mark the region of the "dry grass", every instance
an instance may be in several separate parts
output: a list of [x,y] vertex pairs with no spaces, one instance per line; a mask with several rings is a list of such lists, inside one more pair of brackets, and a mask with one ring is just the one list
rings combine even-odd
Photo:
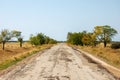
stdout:
[[51,48],[49,47],[53,46],[53,44],[49,44],[48,46],[48,44],[40,46],[34,47],[36,46],[33,46],[30,44],[26,42],[27,43],[23,43],[23,47],[21,48],[19,47],[19,43],[15,43],[11,42],[10,43],[6,43],[5,50],[2,50],[2,48],[0,48],[0,70],[4,69],[14,64],[15,64],[25,58],[33,54],[34,54],[39,51],[44,49]]
[[7,43],[6,42],[5,49],[6,50],[2,50],[2,46],[0,43],[0,62],[1,62],[16,55],[18,55],[27,51],[29,51],[33,48],[32,45],[26,42],[27,43],[23,43],[23,47],[21,48],[19,47],[19,43],[11,42]]
[[120,69],[120,49],[111,49],[109,44],[105,49],[103,46],[103,44],[99,44],[101,45],[97,45],[96,47],[86,46],[76,46],[79,47],[81,49],[90,53],[93,55],[94,55],[99,58],[112,65]]

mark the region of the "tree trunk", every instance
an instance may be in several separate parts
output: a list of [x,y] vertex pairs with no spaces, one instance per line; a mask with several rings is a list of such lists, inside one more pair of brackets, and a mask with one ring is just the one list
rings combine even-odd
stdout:
[[97,42],[95,40],[93,44],[95,45],[93,46],[96,46]]
[[104,47],[106,47],[107,43],[108,42],[104,41]]
[[2,44],[2,48],[4,51],[5,47],[5,41],[3,41]]
[[22,47],[22,40],[20,43],[20,47]]

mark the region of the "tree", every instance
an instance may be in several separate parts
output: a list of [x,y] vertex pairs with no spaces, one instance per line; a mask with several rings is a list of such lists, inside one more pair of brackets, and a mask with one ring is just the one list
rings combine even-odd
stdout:
[[4,29],[3,31],[2,29],[0,36],[0,40],[2,44],[2,48],[4,51],[5,47],[5,43],[11,39],[12,37],[10,32],[6,29]]
[[15,30],[12,31],[12,36],[17,38],[18,40],[19,43],[20,41],[20,47],[22,47],[23,39],[22,35],[21,37],[21,32],[16,30]]
[[93,33],[91,35],[91,42],[93,43],[90,43],[94,46],[95,46],[98,44],[97,40],[96,35],[97,34]]
[[36,36],[39,41],[39,45],[45,44],[45,35],[41,33],[38,33],[37,36]]
[[74,33],[68,32],[67,38],[67,42],[72,44],[79,45],[83,45],[82,41],[83,33],[79,33],[81,32],[77,33],[76,32]]
[[49,44],[56,44],[58,42],[56,40],[52,39],[50,39],[49,42]]
[[117,31],[113,28],[111,28],[111,26],[106,25],[104,26],[96,26],[94,29],[94,33],[95,33],[98,40],[104,43],[104,47],[106,47],[107,43],[111,41],[112,38],[116,33],[117,35]]
[[95,34],[93,33],[88,32],[87,34],[87,32],[83,34],[82,41],[84,45],[91,45],[96,46],[97,43]]
[[31,44],[34,45],[39,45],[39,41],[36,36],[31,36],[30,39],[29,39]]
[[49,44],[50,38],[47,36],[45,36],[45,44]]
[[53,44],[57,43],[57,41],[41,33],[38,33],[36,36],[32,35],[31,36],[29,40],[32,45],[36,45],[49,44]]
[[20,47],[22,47],[23,39],[24,38],[20,36],[18,39],[18,40],[20,43]]
[[68,32],[67,37],[67,42],[70,43],[71,43],[71,39],[72,33],[70,32]]
[[82,41],[84,45],[91,45],[92,41],[91,40],[91,33],[85,33],[84,35],[83,33]]
[[30,43],[34,45],[40,45],[45,44],[45,35],[41,33],[39,33],[35,36],[32,35],[29,40],[30,40]]

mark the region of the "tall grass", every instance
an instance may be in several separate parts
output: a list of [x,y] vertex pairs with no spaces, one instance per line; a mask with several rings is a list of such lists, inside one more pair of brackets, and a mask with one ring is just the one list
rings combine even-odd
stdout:
[[99,44],[101,45],[97,45],[96,47],[88,46],[73,46],[76,47],[85,51],[95,56],[108,63],[120,69],[120,49],[112,49],[110,48],[110,44],[105,48],[104,49],[103,44]]
[[[14,50],[9,52],[9,51],[5,51],[5,53],[2,53],[2,54],[5,54],[5,57],[6,59],[3,60],[0,62],[0,70],[2,70],[8,68],[8,67],[13,65],[19,62],[20,61],[42,50],[47,49],[47,48],[50,48],[51,46],[53,46],[52,44],[48,44],[48,45],[37,46],[37,47],[30,47],[30,45],[26,45],[27,47],[24,47],[23,49],[25,48],[25,50],[21,51],[19,53],[15,53],[15,52],[18,52],[16,50],[20,48],[15,49],[15,51]],[[10,55],[9,58],[6,58],[7,55]],[[13,49],[13,48],[10,48],[10,49]],[[12,54],[12,52],[15,54]],[[27,50],[26,48],[28,48]],[[10,44],[9,44],[10,45]],[[9,47],[10,47],[10,46]],[[15,46],[14,47],[15,47]],[[29,47],[28,46],[29,46]],[[18,50],[19,51],[19,50]]]
[[13,57],[6,60],[0,63],[0,70],[6,69],[7,68],[12,65],[13,65],[22,60],[29,56],[30,56],[38,52],[38,50],[33,50],[33,51],[19,55],[20,56],[16,55],[18,56],[13,56]]

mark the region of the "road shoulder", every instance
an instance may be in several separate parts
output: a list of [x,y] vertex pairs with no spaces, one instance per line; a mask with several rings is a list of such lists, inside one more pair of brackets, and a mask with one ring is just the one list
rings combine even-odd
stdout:
[[75,47],[71,46],[73,49],[78,51],[83,54],[83,56],[90,60],[91,61],[98,64],[99,66],[100,67],[105,69],[110,73],[116,78],[118,79],[116,80],[120,80],[120,69],[117,68],[112,66],[97,58],[89,53]]

